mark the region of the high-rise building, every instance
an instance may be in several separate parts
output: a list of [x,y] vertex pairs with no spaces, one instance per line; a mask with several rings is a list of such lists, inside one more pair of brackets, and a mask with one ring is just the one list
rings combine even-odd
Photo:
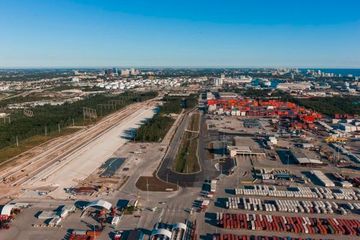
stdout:
[[140,71],[136,69],[132,68],[130,71],[131,75],[137,76],[136,75],[140,74]]
[[105,75],[109,76],[112,75],[113,71],[113,69],[106,69],[105,71]]
[[223,78],[214,78],[214,85],[217,86],[221,86],[223,83]]
[[112,72],[113,70],[113,75],[116,76],[120,75],[119,74],[119,69],[117,68],[113,68]]
[[130,74],[130,70],[128,69],[122,69],[121,72],[121,76],[129,76]]

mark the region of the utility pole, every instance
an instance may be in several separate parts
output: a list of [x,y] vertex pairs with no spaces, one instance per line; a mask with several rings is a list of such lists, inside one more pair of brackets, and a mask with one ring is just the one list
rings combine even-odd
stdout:
[[146,182],[147,192],[147,203],[149,200],[149,188],[148,177],[147,179],[147,184]]
[[72,120],[72,126],[75,126],[74,117]]
[[58,122],[58,132],[59,134],[61,130],[60,125]]
[[3,119],[5,125],[7,121],[10,125],[11,121],[11,117],[10,116],[5,116]]
[[93,227],[94,240],[96,239],[95,226],[94,224]]
[[19,146],[18,135],[17,137],[16,135],[16,144],[18,148]]
[[287,155],[287,165],[289,165],[289,159],[290,155],[288,153]]
[[47,136],[47,126],[45,126],[45,136]]

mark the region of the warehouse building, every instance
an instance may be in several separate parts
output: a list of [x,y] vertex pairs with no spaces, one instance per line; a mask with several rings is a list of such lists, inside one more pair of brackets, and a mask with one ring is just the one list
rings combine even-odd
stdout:
[[328,187],[335,187],[335,186],[334,182],[329,179],[324,173],[318,170],[314,170],[310,172],[321,182],[323,186]]
[[8,205],[4,205],[1,209],[0,215],[3,216],[7,216],[7,217],[11,216],[12,210],[17,207],[16,206],[15,204],[6,204]]
[[111,209],[112,205],[112,204],[104,200],[100,200],[102,199],[91,202],[85,206],[83,210],[85,210],[91,207],[104,209],[109,210]]
[[228,146],[227,148],[230,155],[230,157],[234,157],[238,155],[242,156],[246,155],[251,156],[266,156],[264,151],[258,147],[258,145],[255,141],[248,137],[243,137],[235,136],[233,139],[233,146]]
[[165,226],[167,225],[157,224],[157,225],[152,231],[150,238],[152,240],[160,239],[167,240],[185,239],[186,237],[187,225],[183,223],[175,223],[177,224]]
[[295,160],[296,163],[303,166],[317,166],[325,164],[321,161],[321,160],[313,158],[307,156],[301,151],[294,148],[295,149],[291,149],[291,154]]

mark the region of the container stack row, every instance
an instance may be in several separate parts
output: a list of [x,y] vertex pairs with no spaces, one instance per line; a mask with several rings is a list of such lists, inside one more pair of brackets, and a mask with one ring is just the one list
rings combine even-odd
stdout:
[[306,200],[263,200],[256,198],[227,197],[229,198],[225,198],[225,207],[228,209],[241,209],[255,211],[262,211],[273,212],[277,211],[281,212],[304,213],[330,214],[337,213],[345,214],[348,212],[343,208],[345,207],[348,211],[357,210],[353,212],[360,212],[360,203],[354,203],[346,202],[339,204],[335,202],[324,201],[318,200],[314,201]]
[[339,188],[334,191],[329,188],[323,188],[317,187],[313,188],[305,187],[292,187],[291,189],[283,190],[277,190],[275,186],[256,185],[251,188],[235,188],[234,191],[235,195],[260,196],[282,197],[305,198],[317,198],[326,199],[349,200],[355,200],[355,201],[360,199],[360,189],[353,189]]
[[[310,238],[300,238],[286,237],[268,236],[262,236],[244,235],[226,234],[214,234],[212,238],[212,240],[313,240]],[[323,239],[318,239],[321,240]]]
[[302,233],[309,234],[316,234],[327,235],[325,234],[360,236],[360,220],[354,219],[321,218],[297,217],[291,217],[267,215],[255,214],[242,214],[220,213],[216,214],[218,225],[221,227],[227,229],[244,229],[262,231],[260,230],[266,231]]

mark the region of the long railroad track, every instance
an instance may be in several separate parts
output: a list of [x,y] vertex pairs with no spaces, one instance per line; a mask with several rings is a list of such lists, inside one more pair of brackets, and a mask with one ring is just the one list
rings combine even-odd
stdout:
[[[2,182],[14,186],[18,186],[25,183],[29,183],[33,177],[43,171],[44,173],[42,179],[45,179],[60,167],[66,164],[68,160],[66,158],[78,150],[84,147],[117,125],[118,122],[124,119],[145,105],[152,106],[157,99],[152,99],[144,102],[132,104],[117,112],[106,117],[96,124],[75,134],[69,138],[66,138],[57,142],[41,153],[29,159],[19,159],[22,163],[14,167],[9,167],[0,172],[0,178]],[[52,171],[46,172],[43,170],[53,167]],[[25,154],[22,158],[26,158]]]

